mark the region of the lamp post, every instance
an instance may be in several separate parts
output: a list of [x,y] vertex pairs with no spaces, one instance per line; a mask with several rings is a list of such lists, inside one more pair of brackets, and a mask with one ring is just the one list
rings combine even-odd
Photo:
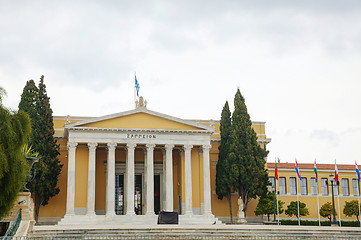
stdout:
[[334,184],[334,176],[332,173],[329,175],[331,183],[332,197],[332,203],[333,215],[332,224],[337,224],[335,209],[334,200],[334,188],[333,190]]

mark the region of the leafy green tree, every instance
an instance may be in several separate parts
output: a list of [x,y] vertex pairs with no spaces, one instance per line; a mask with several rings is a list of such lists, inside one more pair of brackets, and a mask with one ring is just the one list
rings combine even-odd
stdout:
[[[24,89],[22,96],[21,105],[19,103],[19,109],[24,107],[24,111],[28,111],[31,116],[33,123],[32,127],[33,131],[31,142],[32,142],[32,146],[35,152],[39,153],[39,157],[40,159],[38,163],[34,164],[33,170],[36,172],[35,177],[28,185],[34,197],[35,213],[35,220],[38,221],[39,212],[41,205],[43,206],[47,205],[50,198],[58,194],[60,190],[57,186],[58,179],[62,166],[57,158],[59,154],[59,148],[54,137],[54,130],[52,112],[50,105],[50,99],[47,95],[46,86],[44,83],[44,76],[41,76],[38,91],[34,87],[31,81],[28,81]],[[33,96],[37,91],[36,102]]]
[[[267,218],[269,222],[270,220],[270,215],[273,215],[274,213],[274,206],[275,208],[274,201],[273,192],[269,192],[266,196],[261,197],[258,202],[255,212],[256,215],[267,215]],[[278,206],[279,214],[282,214],[284,211],[283,207],[284,203],[283,201],[279,200],[278,201]]]
[[234,173],[236,180],[233,186],[237,191],[239,196],[243,201],[244,205],[242,210],[243,210],[245,216],[250,199],[267,195],[267,187],[269,183],[267,170],[265,168],[266,161],[265,159],[268,153],[265,149],[261,148],[257,141],[257,136],[252,127],[252,123],[246,107],[245,100],[238,88],[234,101],[234,111],[232,115],[232,123],[230,133],[230,150],[228,155],[229,161],[232,163],[231,168],[232,175]]
[[[331,224],[332,218],[332,214],[333,210],[332,205],[330,202],[326,202],[326,203],[322,205],[319,211],[320,215],[325,218],[328,218]],[[336,211],[335,214],[336,215],[337,215]]]
[[359,205],[357,200],[353,200],[349,202],[347,200],[346,202],[343,211],[343,212],[346,216],[353,217],[351,216],[356,216],[358,222],[359,220]]
[[230,143],[229,141],[230,137],[231,117],[231,113],[229,109],[228,101],[226,101],[222,111],[220,123],[220,127],[221,143],[220,141],[218,160],[216,167],[216,193],[219,199],[223,200],[223,196],[228,198],[231,223],[233,223],[232,213],[231,196],[232,190],[232,186],[235,180],[232,175],[230,166],[231,164],[228,159],[229,147]]
[[9,110],[2,106],[2,101],[5,91],[1,87],[0,96],[0,218],[8,213],[13,205],[18,193],[24,185],[28,166],[25,158],[24,151],[22,151],[23,147],[27,144],[31,133],[31,129],[29,116],[24,111],[14,112],[10,112]]
[[[285,209],[285,214],[291,217],[293,216],[293,215],[297,217],[298,220],[298,212],[297,201],[290,201],[292,202],[288,205],[286,211]],[[307,208],[305,203],[299,202],[299,215],[301,216],[305,216],[309,215],[309,213],[308,208]]]
[[4,88],[0,87],[0,107],[2,104],[3,99],[7,94]]

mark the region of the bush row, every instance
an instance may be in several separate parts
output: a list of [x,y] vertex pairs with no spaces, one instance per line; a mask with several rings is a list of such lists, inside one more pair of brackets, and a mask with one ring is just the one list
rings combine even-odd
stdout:
[[[341,226],[350,227],[358,227],[360,226],[358,221],[341,221]],[[318,226],[319,224],[319,222],[318,221],[302,220],[300,222],[301,225],[312,226]],[[280,220],[281,225],[298,225],[298,220]],[[329,221],[321,221],[321,226],[329,226],[331,225]],[[338,223],[339,225],[339,222]]]

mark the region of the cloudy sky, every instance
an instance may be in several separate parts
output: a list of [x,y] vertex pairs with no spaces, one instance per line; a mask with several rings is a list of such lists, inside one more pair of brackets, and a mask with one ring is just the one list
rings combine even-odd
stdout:
[[252,121],[266,121],[266,133],[273,141],[267,146],[270,151],[268,162],[280,157],[281,162],[294,162],[295,157],[300,162],[333,162],[353,164],[356,159],[361,164],[361,56],[361,2],[344,0],[310,1],[211,1],[89,1],[0,1],[0,85],[9,93],[3,104],[16,111],[25,82],[30,79],[39,80],[40,76],[44,75],[54,115],[99,116],[133,109],[134,71],[140,83],[140,94],[147,99],[149,109],[185,119],[219,119],[223,105],[227,99],[233,112],[233,98],[238,86],[244,96]]

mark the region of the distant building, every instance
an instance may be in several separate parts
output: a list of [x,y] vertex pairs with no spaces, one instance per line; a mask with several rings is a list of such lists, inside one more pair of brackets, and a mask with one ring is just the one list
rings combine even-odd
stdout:
[[[314,163],[310,164],[298,163],[302,180],[301,183],[298,179],[295,169],[295,163],[277,163],[279,181],[277,181],[277,190],[279,193],[279,200],[285,202],[284,206],[287,207],[291,201],[297,201],[297,193],[299,196],[299,201],[304,202],[309,210],[310,215],[301,218],[303,219],[318,220],[317,194],[319,198],[319,206],[321,207],[324,203],[328,202],[332,203],[332,198],[331,179],[330,174],[335,175],[335,164],[317,164],[318,180],[316,183],[314,168]],[[343,214],[343,209],[346,201],[357,200],[360,193],[358,179],[354,165],[337,164],[339,179],[339,185],[334,187],[334,193],[335,209],[338,221],[340,215],[342,220],[355,220],[355,217],[348,217]],[[274,185],[274,171],[275,163],[267,163],[270,180]],[[279,218],[290,218],[283,213]],[[321,217],[321,220],[328,220],[326,219]]]

